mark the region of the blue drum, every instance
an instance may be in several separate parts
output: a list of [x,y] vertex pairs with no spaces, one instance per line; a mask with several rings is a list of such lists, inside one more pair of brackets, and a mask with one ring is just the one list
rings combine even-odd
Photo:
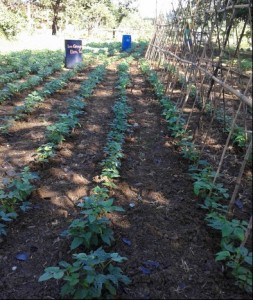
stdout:
[[122,40],[122,51],[125,51],[131,48],[131,35],[123,35]]

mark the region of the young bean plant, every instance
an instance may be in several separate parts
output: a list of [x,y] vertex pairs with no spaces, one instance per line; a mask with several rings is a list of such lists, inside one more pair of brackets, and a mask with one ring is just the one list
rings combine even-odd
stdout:
[[51,279],[57,279],[55,280],[63,279],[65,282],[61,289],[61,296],[66,297],[70,297],[73,299],[101,299],[110,298],[116,295],[116,290],[119,286],[120,282],[127,285],[130,281],[127,276],[123,275],[121,268],[115,266],[115,263],[120,263],[127,259],[121,256],[117,253],[107,253],[101,248],[96,249],[98,250],[92,251],[88,254],[84,253],[73,254],[73,264],[63,261],[59,262],[59,267],[50,267],[46,268],[44,274],[39,277],[39,282],[45,281]]

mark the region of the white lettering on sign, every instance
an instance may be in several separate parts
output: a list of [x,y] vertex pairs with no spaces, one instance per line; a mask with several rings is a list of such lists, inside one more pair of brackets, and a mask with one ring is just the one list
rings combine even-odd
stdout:
[[69,52],[70,55],[81,54],[82,54],[82,45],[72,44],[67,44],[67,49],[70,49]]
[[74,50],[70,50],[70,54],[78,54],[78,51]]
[[82,45],[79,45],[73,44],[73,48],[80,48],[78,49],[82,48]]

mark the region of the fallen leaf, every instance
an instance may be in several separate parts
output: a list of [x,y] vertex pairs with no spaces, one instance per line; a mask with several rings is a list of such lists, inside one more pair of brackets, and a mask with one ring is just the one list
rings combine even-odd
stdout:
[[147,266],[155,267],[159,267],[160,265],[160,263],[156,261],[148,260],[143,263]]
[[131,241],[125,238],[122,238],[122,240],[126,245],[130,246],[131,245]]
[[23,252],[21,253],[20,253],[16,255],[16,259],[20,261],[25,261],[29,258],[29,254],[24,252]]
[[138,269],[141,270],[144,274],[148,274],[147,275],[151,273],[151,270],[148,269],[142,266]]

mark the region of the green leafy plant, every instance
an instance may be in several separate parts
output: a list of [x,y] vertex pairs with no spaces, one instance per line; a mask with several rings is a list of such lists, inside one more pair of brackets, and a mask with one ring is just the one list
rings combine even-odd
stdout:
[[193,84],[191,84],[190,89],[190,91],[189,96],[193,98],[195,98],[197,93],[197,89],[195,85]]
[[190,137],[186,137],[188,138],[182,138],[180,142],[179,141],[179,145],[181,148],[181,152],[184,158],[189,160],[194,163],[196,163],[199,159],[199,154],[196,148],[191,141],[188,140],[192,138]]
[[6,235],[5,236],[7,235],[6,228],[5,230],[6,226],[7,225],[0,223],[0,236]]
[[207,196],[204,200],[204,203],[199,205],[202,208],[208,210],[212,212],[213,211],[222,212],[220,213],[226,214],[228,207],[228,205],[220,204],[222,203],[217,202],[217,200],[212,197]]
[[65,236],[70,236],[73,240],[70,247],[72,251],[77,248],[81,245],[84,245],[88,250],[93,246],[97,246],[102,241],[111,246],[111,243],[114,239],[112,230],[109,226],[110,222],[108,218],[104,217],[98,218],[93,218],[92,213],[86,217],[73,220],[69,227],[62,235]]
[[65,136],[69,134],[69,128],[68,124],[63,122],[59,122],[49,126],[47,126],[47,133],[46,135],[48,142],[56,145],[61,143],[65,140]]
[[99,242],[103,241],[109,246],[113,240],[113,231],[109,226],[110,224],[109,219],[105,217],[106,214],[115,211],[125,211],[120,207],[112,205],[114,200],[115,199],[108,199],[108,190],[104,188],[97,187],[92,190],[94,194],[88,197],[84,197],[82,201],[78,205],[81,209],[81,214],[84,215],[84,218],[75,219],[70,225],[68,229],[62,233],[63,236],[69,236],[73,238],[70,248],[73,250],[77,248],[81,245],[84,245],[88,249],[93,246],[97,246]]
[[92,222],[96,219],[106,215],[108,213],[115,211],[121,212],[125,210],[124,209],[120,207],[112,205],[115,199],[111,199],[105,200],[96,194],[94,195],[89,196],[91,197],[84,197],[82,203],[81,201],[78,205],[82,210],[81,209],[81,214],[83,214],[87,216],[89,221]]
[[113,203],[114,199],[104,200],[104,196],[108,197],[107,193],[107,189],[97,187],[94,194],[88,197],[84,197],[82,201],[78,205],[81,209],[81,214],[85,215],[85,217],[80,219],[75,219],[70,225],[67,231],[62,234],[65,236],[70,236],[74,238],[71,244],[71,251],[82,245],[89,249],[92,246],[97,246],[100,241],[102,241],[109,245],[110,245],[113,240],[113,234],[112,230],[109,226],[110,224],[109,219],[105,217],[106,214],[115,211],[121,212],[124,211],[122,207],[114,206]]
[[205,218],[209,226],[214,229],[219,230],[221,233],[221,246],[222,248],[226,248],[226,246],[232,243],[234,244],[236,242],[238,243],[243,241],[248,224],[246,221],[242,221],[234,219],[230,220],[227,220],[225,216],[217,212],[211,212],[207,214],[206,218]]
[[74,299],[91,299],[108,298],[116,295],[116,289],[119,285],[119,283],[127,284],[131,283],[128,277],[122,274],[122,269],[113,264],[122,262],[127,259],[121,256],[117,253],[106,253],[101,247],[95,251],[91,251],[90,254],[83,253],[75,254],[73,256],[74,262],[72,265],[64,261],[59,262],[59,267],[49,267],[45,269],[45,273],[39,277],[39,282],[45,281],[51,279],[55,279],[57,280],[62,279],[66,282],[61,289],[61,295],[64,297],[69,296]]
[[3,189],[0,190],[0,206],[1,210],[7,213],[11,212],[15,212],[16,206],[19,202],[21,206],[22,204],[28,197],[35,188],[31,182],[39,177],[35,174],[30,172],[29,167],[25,167],[20,173],[15,173],[12,177],[3,179],[2,181]]
[[72,128],[73,128],[78,124],[78,118],[76,117],[76,113],[72,111],[71,113],[65,114],[61,114],[59,115],[60,117],[58,122],[47,127],[47,140],[51,143],[58,145],[57,144],[61,143],[70,132]]
[[[0,220],[6,222],[10,222],[17,218],[17,213],[13,212],[7,213],[1,210],[0,211]],[[7,235],[6,229],[6,225],[2,223],[0,223],[0,236],[3,235]],[[0,209],[2,209],[1,207],[0,205]]]
[[48,143],[41,146],[36,150],[37,152],[36,160],[40,162],[47,162],[49,158],[54,156],[55,154],[55,144],[53,143]]
[[228,190],[224,187],[222,183],[213,183],[213,179],[216,173],[212,170],[210,166],[203,168],[199,173],[195,173],[191,175],[194,180],[195,180],[193,184],[194,188],[194,192],[196,196],[198,196],[203,199],[204,199],[208,196],[211,191],[212,193],[212,197],[213,201],[217,201],[221,199],[226,199],[229,197]]
[[232,269],[232,274],[236,279],[236,284],[241,288],[245,290],[250,293],[252,293],[252,272],[248,267],[247,269],[247,264],[251,269],[252,267],[252,252],[249,251],[246,247],[242,246],[236,248],[230,245],[229,244],[228,250],[223,250],[221,251],[216,254],[216,261],[225,261],[226,265]]
[[10,177],[2,179],[2,185],[0,191],[0,221],[5,222],[0,224],[0,235],[6,235],[6,227],[5,223],[11,222],[18,217],[17,211],[19,209],[26,212],[30,207],[30,202],[26,201],[32,192],[35,188],[32,182],[39,177],[35,174],[30,172],[29,167],[25,167],[20,173],[15,173]]
[[241,128],[237,126],[236,126],[232,135],[233,141],[233,143],[237,145],[242,148],[245,148],[247,144],[247,136],[244,130]]

